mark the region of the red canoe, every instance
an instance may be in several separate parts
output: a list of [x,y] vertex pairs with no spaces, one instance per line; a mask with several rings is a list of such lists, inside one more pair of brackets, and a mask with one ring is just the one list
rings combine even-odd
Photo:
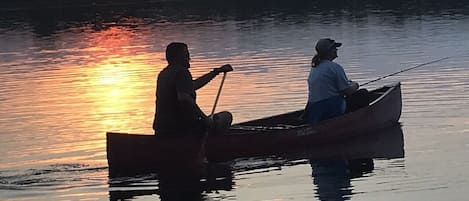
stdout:
[[121,172],[148,172],[170,164],[194,165],[205,154],[209,161],[225,161],[241,157],[252,157],[295,152],[309,147],[336,142],[364,135],[369,131],[397,124],[401,114],[402,102],[400,82],[370,91],[373,101],[367,106],[339,117],[330,119],[313,126],[298,123],[298,117],[303,111],[301,110],[236,124],[229,129],[228,134],[211,136],[205,139],[197,139],[193,137],[180,138],[159,136],[151,134],[147,135],[107,132],[107,155],[110,174]]

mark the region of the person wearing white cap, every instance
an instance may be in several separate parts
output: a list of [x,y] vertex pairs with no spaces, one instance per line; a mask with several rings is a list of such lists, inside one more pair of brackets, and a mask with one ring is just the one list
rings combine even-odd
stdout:
[[359,86],[357,82],[354,82],[348,79],[342,66],[332,61],[337,57],[337,48],[343,45],[329,38],[323,38],[318,41],[315,47],[317,54],[313,57],[311,66],[312,66],[308,79],[308,102],[305,109],[305,113],[301,116],[307,122],[314,125],[320,121],[345,114],[346,107],[345,96],[351,95],[358,90]]

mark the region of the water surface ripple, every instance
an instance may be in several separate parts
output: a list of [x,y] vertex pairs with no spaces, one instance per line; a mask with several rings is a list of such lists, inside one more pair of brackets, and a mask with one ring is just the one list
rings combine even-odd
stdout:
[[[469,7],[462,1],[452,0],[443,4],[437,1],[415,2],[368,2],[362,3],[340,2],[333,6],[322,1],[289,3],[277,1],[266,4],[229,1],[212,5],[184,3],[134,3],[123,6],[99,3],[90,8],[87,3],[77,6],[50,6],[32,8],[22,3],[9,2],[0,11],[0,125],[0,200],[75,200],[80,199],[103,200],[123,198],[136,200],[159,199],[162,193],[156,175],[142,175],[138,177],[109,179],[107,175],[105,131],[151,133],[154,109],[155,77],[165,67],[164,48],[171,41],[183,41],[189,44],[192,60],[192,72],[195,77],[226,63],[232,64],[236,70],[228,74],[217,109],[232,111],[235,123],[304,108],[307,96],[306,80],[315,43],[319,38],[330,37],[345,44],[339,50],[337,62],[343,65],[350,78],[361,83],[392,73],[445,57],[449,59],[427,65],[367,85],[370,89],[398,81],[402,82],[403,108],[401,119],[403,138],[398,146],[406,151],[397,157],[386,155],[370,155],[358,170],[348,161],[317,161],[313,158],[291,158],[271,157],[256,159],[242,159],[232,162],[230,174],[215,185],[203,183],[206,187],[201,200],[467,200],[465,191],[469,186],[468,174],[469,132],[469,35]],[[198,92],[198,103],[204,111],[210,112],[221,78],[217,78]],[[315,153],[325,157],[338,147],[318,147]],[[390,143],[370,142],[370,147],[376,148]],[[350,142],[346,147],[358,151],[360,147]]]

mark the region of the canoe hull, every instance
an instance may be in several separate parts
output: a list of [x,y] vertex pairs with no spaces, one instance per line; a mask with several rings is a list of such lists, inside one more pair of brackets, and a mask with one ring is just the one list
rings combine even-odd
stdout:
[[181,168],[181,171],[196,171],[192,174],[197,174],[204,162],[204,150],[202,146],[202,139],[190,137],[178,138],[169,138],[152,135],[135,135],[120,133],[107,133],[107,156],[109,168],[109,174],[117,176],[121,175],[137,173],[146,173],[156,171],[164,171],[168,169]]
[[[224,136],[217,136],[209,138],[206,146],[207,152],[207,156],[210,161],[223,161],[238,157],[253,156],[259,156],[271,154],[282,153],[295,152],[299,150],[320,144],[335,142],[362,135],[368,131],[382,128],[397,124],[401,114],[402,102],[400,83],[396,83],[388,87],[386,91],[368,106],[342,116],[321,122],[320,124],[313,126],[301,126],[293,128],[271,130],[255,132],[247,134],[242,132]],[[264,119],[240,124],[245,126],[264,124],[272,124],[272,120],[277,118],[275,116]],[[278,116],[291,116],[296,117],[300,115],[302,111],[296,111],[289,114],[283,114]]]
[[369,131],[386,127],[397,124],[401,114],[402,102],[400,82],[371,91],[375,96],[374,101],[368,106],[347,114],[332,119],[326,120],[314,126],[292,124],[302,112],[301,110],[233,125],[227,135],[217,135],[206,138],[181,137],[163,137],[156,135],[143,135],[107,132],[107,155],[110,174],[126,172],[142,172],[154,171],[166,166],[170,168],[179,167],[199,166],[204,160],[205,155],[209,161],[218,162],[241,157],[251,157],[294,152],[306,148],[345,140],[363,135]]

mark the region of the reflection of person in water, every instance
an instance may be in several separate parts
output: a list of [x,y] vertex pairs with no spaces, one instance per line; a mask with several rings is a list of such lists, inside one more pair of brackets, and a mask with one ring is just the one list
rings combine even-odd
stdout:
[[[229,164],[218,164],[210,163],[205,166],[202,174],[198,173],[187,166],[182,167],[175,165],[170,168],[163,169],[155,173],[157,175],[141,175],[146,179],[135,179],[135,177],[119,178],[113,178],[114,181],[109,184],[110,189],[109,194],[109,200],[113,201],[122,200],[129,200],[140,199],[137,197],[157,194],[162,201],[194,201],[211,200],[203,192],[220,191],[218,190],[228,191],[232,190],[234,184],[233,179],[233,173]],[[148,180],[153,180],[158,179],[158,185],[156,186],[149,185]],[[120,190],[110,190],[113,188],[117,188]],[[143,185],[146,189],[140,189]]]
[[[352,194],[352,189],[351,179],[361,177],[366,173],[372,172],[374,168],[373,158],[387,159],[404,158],[404,143],[403,132],[399,124],[394,126],[377,130],[373,130],[363,134],[361,137],[356,138],[333,145],[329,145],[321,147],[316,147],[309,155],[309,159],[312,169],[313,182],[316,187],[316,193],[319,200],[349,200]],[[339,158],[343,160],[336,160]]]
[[231,190],[233,183],[232,178],[233,176],[229,165],[209,164],[205,168],[203,175],[199,174],[194,174],[189,171],[175,171],[172,169],[161,171],[158,175],[159,185],[158,183],[160,199],[163,201],[199,201],[206,200],[203,194],[204,191],[221,190]]
[[361,177],[365,173],[371,172],[374,168],[373,161],[370,157],[366,159],[346,160],[328,160],[310,161],[312,169],[313,182],[316,186],[316,192],[318,199],[322,201],[329,200],[349,200],[352,192],[351,178]]
[[159,176],[159,185],[158,183],[160,199],[163,201],[199,201],[203,200],[202,191],[203,193],[201,178],[197,176],[193,175],[167,175],[163,174]]

